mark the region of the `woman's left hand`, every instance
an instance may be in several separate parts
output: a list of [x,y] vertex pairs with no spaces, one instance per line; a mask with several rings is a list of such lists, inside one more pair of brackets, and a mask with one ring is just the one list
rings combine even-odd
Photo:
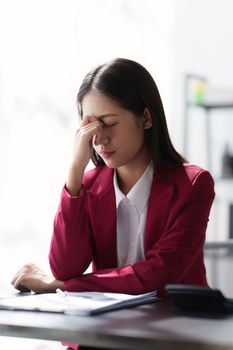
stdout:
[[23,266],[16,274],[12,279],[11,284],[17,289],[22,292],[32,291],[36,293],[46,293],[55,292],[57,288],[64,290],[64,283],[56,279],[52,276],[49,276],[45,273],[33,263],[30,263]]

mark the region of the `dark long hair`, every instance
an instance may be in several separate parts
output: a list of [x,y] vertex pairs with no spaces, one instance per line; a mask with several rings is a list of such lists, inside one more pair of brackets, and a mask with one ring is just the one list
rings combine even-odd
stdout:
[[[145,138],[152,160],[155,172],[160,175],[166,168],[176,168],[182,166],[186,161],[174,148],[170,139],[163,106],[159,92],[155,82],[149,72],[143,66],[136,62],[128,59],[118,58],[99,66],[90,71],[85,77],[79,90],[77,98],[79,112],[82,119],[83,116],[82,102],[85,95],[92,89],[94,89],[118,102],[124,108],[132,112],[138,117],[142,116],[145,108],[148,108],[152,118],[152,127],[145,130]],[[95,151],[93,151],[92,160],[95,165],[105,164]]]

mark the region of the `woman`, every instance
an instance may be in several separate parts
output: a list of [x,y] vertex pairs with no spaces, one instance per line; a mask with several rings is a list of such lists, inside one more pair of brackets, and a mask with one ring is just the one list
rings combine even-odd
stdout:
[[[85,77],[78,94],[78,105],[81,122],[76,134],[72,161],[69,169],[67,181],[61,195],[61,200],[55,220],[49,255],[50,266],[54,277],[47,276],[33,264],[25,265],[12,280],[14,287],[20,290],[32,290],[36,292],[52,292],[58,288],[71,291],[101,291],[137,294],[156,290],[163,296],[165,285],[171,283],[193,284],[207,286],[206,276],[203,258],[203,248],[209,213],[214,197],[214,184],[211,175],[200,167],[190,164],[174,149],[169,136],[162,102],[154,80],[145,68],[136,62],[125,59],[116,59],[94,69]],[[91,158],[96,168],[84,172]],[[93,272],[83,274],[92,262]]]

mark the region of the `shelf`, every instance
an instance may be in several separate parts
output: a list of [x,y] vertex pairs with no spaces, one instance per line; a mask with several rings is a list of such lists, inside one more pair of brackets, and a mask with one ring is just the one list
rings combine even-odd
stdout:
[[185,76],[184,93],[184,99],[185,103],[184,108],[184,119],[183,148],[183,152],[185,157],[189,158],[188,149],[189,151],[189,145],[190,119],[193,113],[190,113],[191,109],[196,108],[203,110],[203,120],[205,132],[205,148],[207,164],[207,168],[211,173],[213,172],[212,165],[212,144],[211,129],[212,111],[217,110],[227,110],[233,109],[233,89],[219,89],[211,87],[208,83],[205,77],[193,74],[189,74]]
[[214,103],[210,103],[196,104],[194,103],[188,102],[188,106],[190,107],[194,107],[208,109],[229,109],[233,108],[233,101],[231,102],[222,102],[224,103],[218,102]]

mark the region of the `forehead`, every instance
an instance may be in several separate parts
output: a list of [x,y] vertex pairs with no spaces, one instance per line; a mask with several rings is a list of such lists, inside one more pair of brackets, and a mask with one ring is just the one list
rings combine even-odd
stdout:
[[91,90],[85,95],[83,99],[82,104],[83,115],[94,116],[96,117],[105,115],[114,114],[118,114],[124,109],[120,106],[121,105],[109,97],[105,95],[94,90]]

